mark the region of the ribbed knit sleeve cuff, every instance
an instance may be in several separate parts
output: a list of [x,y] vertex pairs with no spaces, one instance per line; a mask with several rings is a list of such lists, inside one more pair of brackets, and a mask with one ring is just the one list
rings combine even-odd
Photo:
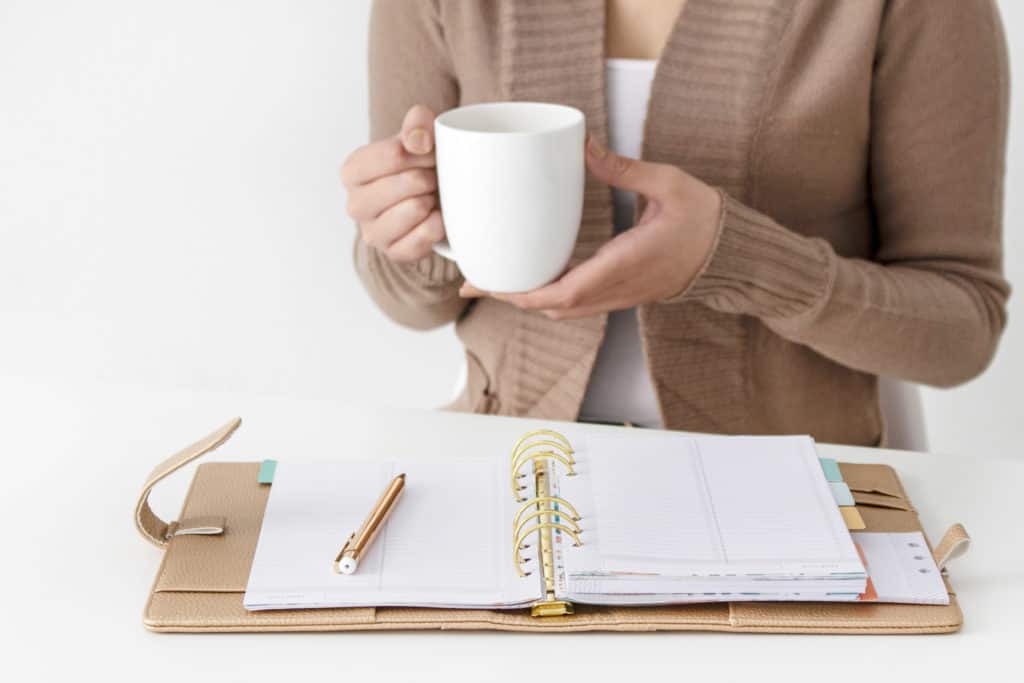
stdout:
[[734,314],[743,314],[776,321],[798,321],[815,315],[827,300],[834,279],[835,256],[830,246],[823,240],[802,236],[779,225],[769,218],[722,193],[722,209],[717,240],[701,271],[687,289],[666,302],[699,301],[716,310]]
[[437,254],[431,254],[417,261],[403,264],[399,266],[408,276],[412,280],[423,286],[434,287],[442,287],[453,284],[461,278],[461,273],[456,263]]

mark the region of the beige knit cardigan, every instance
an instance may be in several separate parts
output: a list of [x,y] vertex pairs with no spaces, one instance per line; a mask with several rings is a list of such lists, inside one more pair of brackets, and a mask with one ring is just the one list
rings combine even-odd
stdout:
[[[643,145],[644,159],[677,165],[727,193],[716,245],[701,274],[681,296],[639,308],[643,346],[665,424],[668,428],[724,433],[808,433],[824,441],[868,445],[885,441],[877,394],[878,374],[944,387],[968,380],[988,366],[1004,326],[1009,289],[1001,274],[1001,218],[1007,114],[1008,70],[1000,19],[991,0],[688,0],[664,48],[654,79]],[[583,110],[590,134],[606,141],[604,74],[604,0],[377,0],[371,17],[370,78],[372,138],[395,134],[408,107],[419,102],[439,112],[461,104],[503,100],[557,101]],[[605,328],[605,316],[556,322],[491,299],[467,301],[456,294],[463,279],[454,265],[434,255],[412,265],[394,264],[356,238],[355,261],[359,276],[378,306],[398,323],[423,330],[455,321],[469,361],[469,381],[457,410],[575,420]],[[610,188],[589,178],[575,260],[584,259],[613,236]]]

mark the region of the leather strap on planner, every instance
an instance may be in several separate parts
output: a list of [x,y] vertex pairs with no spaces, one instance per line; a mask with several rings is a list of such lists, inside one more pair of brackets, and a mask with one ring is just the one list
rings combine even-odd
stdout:
[[943,570],[949,561],[963,555],[968,550],[970,543],[970,538],[966,530],[961,524],[957,523],[952,525],[946,532],[939,543],[934,549],[933,554],[936,564],[939,570]]
[[162,520],[153,512],[148,503],[148,496],[155,485],[163,479],[185,465],[225,443],[241,424],[241,418],[235,418],[202,439],[178,452],[158,465],[150,474],[137,501],[135,513],[135,525],[144,538],[162,549],[172,536],[186,534],[217,534],[223,532],[224,519],[219,517],[206,517],[167,523]]

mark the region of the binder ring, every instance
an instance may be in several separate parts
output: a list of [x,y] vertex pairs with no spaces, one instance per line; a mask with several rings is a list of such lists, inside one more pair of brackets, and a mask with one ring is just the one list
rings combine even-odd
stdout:
[[524,540],[531,534],[547,529],[555,529],[563,531],[573,539],[575,547],[582,545],[577,533],[564,524],[552,522],[542,522],[518,534],[516,538],[513,550],[513,558],[517,573],[521,578],[528,574],[522,570],[521,546]]
[[541,429],[528,432],[521,437],[516,443],[513,448],[513,460],[519,451],[522,444],[533,437],[544,436],[550,437],[560,442],[560,447],[570,455],[574,452],[566,438],[561,434],[552,430],[544,429]]
[[549,450],[538,451],[520,454],[513,464],[512,472],[513,476],[517,475],[522,468],[526,463],[541,457],[550,457],[556,459],[564,464],[569,472],[574,473],[575,460],[558,452]]
[[566,450],[561,443],[547,440],[541,440],[528,443],[521,448],[513,451],[512,466],[512,473],[516,474],[528,457],[526,454],[534,447],[546,446],[555,449],[563,455],[570,464],[575,465],[575,460],[572,456],[574,452],[570,449]]
[[513,470],[512,479],[512,491],[517,502],[523,502],[527,500],[525,497],[521,497],[519,492],[527,487],[520,487],[517,482],[517,478],[518,470],[528,462],[548,458],[552,458],[562,463],[567,469],[567,476],[575,476],[576,472],[573,467],[573,463],[564,456],[553,451],[541,451],[528,454],[518,462]]
[[546,503],[555,503],[564,506],[571,515],[561,515],[570,518],[575,522],[580,521],[581,517],[573,505],[563,498],[555,496],[539,496],[529,500],[522,505],[513,518],[513,528],[518,528],[520,517],[533,505],[540,505]]
[[520,522],[518,522],[514,528],[514,535],[518,534],[524,525],[533,519],[546,516],[550,518],[559,517],[564,518],[567,523],[577,534],[582,533],[582,529],[576,521],[561,513],[557,510],[551,509],[540,509],[532,512],[524,516]]

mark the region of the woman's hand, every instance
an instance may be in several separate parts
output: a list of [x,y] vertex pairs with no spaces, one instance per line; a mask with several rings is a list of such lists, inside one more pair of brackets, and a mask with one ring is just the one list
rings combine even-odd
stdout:
[[394,137],[366,145],[353,152],[342,165],[340,175],[348,194],[347,212],[358,224],[362,240],[380,250],[390,259],[397,262],[416,261],[431,253],[432,245],[445,237],[437,192],[437,178],[435,168],[433,123],[435,116],[427,107],[417,105],[410,109],[404,119],[401,131]]
[[719,192],[675,166],[636,160],[613,154],[590,137],[586,149],[587,167],[596,178],[613,186],[644,195],[647,205],[638,223],[603,246],[589,259],[567,271],[561,278],[546,286],[522,294],[503,294],[483,292],[466,283],[459,292],[463,297],[490,296],[524,309],[538,310],[553,319],[580,318],[670,298],[687,288],[708,258],[716,238],[722,201]]

